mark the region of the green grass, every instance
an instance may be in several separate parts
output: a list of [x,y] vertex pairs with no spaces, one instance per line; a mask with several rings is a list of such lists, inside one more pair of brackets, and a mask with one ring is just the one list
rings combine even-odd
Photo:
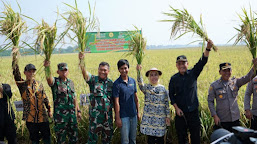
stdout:
[[[219,52],[211,52],[209,59],[198,80],[198,94],[200,105],[200,111],[202,126],[202,135],[201,137],[202,143],[209,143],[210,134],[212,133],[213,120],[208,109],[207,98],[209,86],[214,81],[220,78],[219,71],[219,64],[223,62],[231,62],[232,66],[232,75],[238,77],[245,75],[250,69],[252,56],[246,47],[236,46],[238,47],[219,47]],[[189,62],[189,66],[191,69],[198,60],[199,61],[201,48],[189,48],[185,49],[154,50],[146,50],[144,60],[142,64],[143,66],[142,72],[145,73],[149,68],[156,67],[164,73],[160,78],[160,83],[164,85],[167,89],[169,83],[170,77],[177,72],[176,66],[175,65],[176,57],[183,54],[187,56]],[[107,61],[110,65],[110,70],[109,77],[114,81],[119,77],[119,73],[117,69],[117,61],[122,58],[127,58],[130,63],[130,67],[129,76],[136,78],[136,69],[137,61],[132,57],[124,57],[124,53],[90,53],[85,55],[85,61],[87,69],[91,74],[97,74],[97,70],[98,64],[102,61]],[[89,93],[89,88],[84,80],[78,65],[79,64],[78,55],[76,54],[53,54],[51,60],[52,74],[57,77],[57,63],[64,62],[68,63],[70,73],[69,78],[74,81],[77,95],[78,96],[82,93]],[[13,97],[11,101],[21,100],[21,98],[13,77],[11,68],[11,57],[0,57],[0,77],[2,83],[8,83],[12,86]],[[44,58],[40,56],[21,56],[19,60],[20,69],[23,70],[26,64],[31,63],[35,64],[38,70],[37,72],[36,79],[42,81],[51,104],[53,104],[51,91],[46,82],[42,66]],[[16,112],[16,121],[18,140],[22,143],[28,143],[29,137],[24,121],[22,121],[22,112]],[[83,107],[82,112],[83,117],[82,121],[79,125],[79,143],[86,143],[88,136],[87,137],[88,123],[88,116],[87,107]],[[242,113],[241,118],[242,125],[248,126],[249,124],[243,115],[243,99],[246,86],[240,88],[238,101],[240,109]],[[174,117],[175,113],[172,105],[170,105],[172,112],[172,118],[170,130],[168,138],[175,143],[177,139],[174,124]],[[140,112],[142,115],[144,103],[144,97],[138,88],[138,93],[140,105]],[[115,131],[113,138],[113,143],[119,143],[120,139],[119,130],[114,127]],[[138,131],[137,142],[140,143],[146,143],[146,137]],[[53,125],[51,125],[52,139],[54,142],[55,138],[53,129]],[[149,81],[144,77],[145,82]],[[25,75],[21,75],[24,79]]]

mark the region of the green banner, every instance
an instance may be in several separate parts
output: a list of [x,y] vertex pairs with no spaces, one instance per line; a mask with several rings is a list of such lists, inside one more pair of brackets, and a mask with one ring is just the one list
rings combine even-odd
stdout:
[[[96,53],[101,53],[113,51],[125,51],[129,49],[128,44],[130,40],[130,36],[128,35],[129,31],[118,31],[114,32],[99,32],[101,33],[93,32],[88,32],[87,35],[89,38],[87,43],[87,47],[88,46],[86,50],[87,52]],[[140,32],[141,34],[141,31]]]

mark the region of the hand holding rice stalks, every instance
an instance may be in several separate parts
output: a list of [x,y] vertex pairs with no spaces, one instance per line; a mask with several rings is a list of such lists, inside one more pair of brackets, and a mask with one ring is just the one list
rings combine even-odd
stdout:
[[[134,31],[128,32],[128,35],[130,38],[131,39],[128,45],[129,47],[129,54],[128,52],[127,56],[132,55],[136,58],[138,64],[142,64],[143,59],[145,55],[146,46],[146,42],[145,38],[143,38],[141,31],[135,26],[133,26],[137,29]],[[140,75],[140,71],[138,71],[139,73]]]
[[25,21],[22,19],[21,14],[20,12],[14,12],[10,5],[7,4],[3,2],[5,10],[3,11],[1,16],[0,17],[0,34],[6,36],[6,40],[5,41],[9,39],[11,42],[9,43],[0,50],[1,51],[3,51],[9,48],[9,47],[13,47],[13,52],[12,50],[13,58],[13,67],[14,65],[14,64],[18,64],[18,60],[17,58],[19,50],[19,44],[21,35],[26,31],[27,27],[25,24]]
[[144,52],[146,48],[146,41],[143,37],[140,31],[136,26],[135,29],[136,27],[136,31],[129,32],[128,35],[130,38],[131,39],[128,46],[129,46],[129,53],[126,55],[133,55],[136,59],[138,64],[141,64],[143,60],[145,54]]
[[[38,45],[39,43],[40,49],[41,50],[42,50],[45,55],[45,61],[50,61],[51,56],[56,46],[55,43],[57,30],[56,25],[56,21],[52,27],[51,27],[43,20],[42,19],[42,24],[37,26],[35,29],[37,30],[37,34],[38,36],[36,41],[36,45]],[[47,79],[51,75],[50,66],[45,68],[46,75]]]
[[249,16],[245,8],[243,8],[242,11],[243,11],[243,15],[238,15],[242,23],[240,26],[240,28],[235,28],[238,32],[231,40],[235,37],[237,37],[234,43],[234,45],[239,44],[237,43],[242,42],[246,43],[247,46],[252,55],[253,59],[256,58],[257,39],[257,22],[255,17],[253,16],[257,13],[252,12],[250,7],[250,12]]
[[[87,43],[89,39],[89,35],[87,35],[87,32],[90,31],[94,30],[99,28],[97,19],[95,18],[94,9],[92,14],[90,4],[88,1],[89,8],[89,17],[87,18],[85,18],[80,10],[78,9],[76,0],[75,1],[75,7],[72,6],[65,3],[66,5],[72,9],[72,10],[65,13],[66,14],[68,15],[68,18],[66,18],[63,16],[62,16],[67,22],[67,26],[71,31],[75,33],[76,36],[74,37],[71,37],[72,40],[74,40],[78,43],[78,47],[79,51],[80,52],[84,53],[87,46]],[[84,59],[85,58],[81,59],[79,65],[81,66],[85,66]],[[74,38],[77,37],[77,42]]]
[[[203,24],[201,16],[200,19],[200,26],[198,25],[192,16],[193,15],[190,15],[186,9],[182,10],[176,9],[170,6],[171,10],[170,11],[172,12],[168,13],[162,13],[172,18],[168,20],[162,20],[162,22],[173,22],[171,34],[171,37],[175,37],[178,32],[179,32],[183,33],[179,35],[176,39],[177,39],[186,34],[191,32],[195,33],[200,36],[203,40],[203,47],[206,40],[207,42],[209,39],[209,38],[206,31],[205,30]],[[217,51],[218,49],[214,44],[213,47],[214,51]]]

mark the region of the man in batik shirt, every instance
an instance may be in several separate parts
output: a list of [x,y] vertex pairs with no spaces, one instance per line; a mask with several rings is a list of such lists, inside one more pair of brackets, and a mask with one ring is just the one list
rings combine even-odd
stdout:
[[[30,139],[32,142],[32,144],[38,144],[40,139],[42,137],[45,144],[50,144],[51,140],[50,139],[50,131],[48,119],[48,116],[51,116],[50,106],[49,101],[44,91],[44,90],[43,86],[41,82],[35,80],[34,77],[36,69],[34,65],[32,64],[27,64],[24,69],[24,73],[26,77],[26,80],[22,79],[18,64],[17,63],[15,59],[14,58],[12,64],[13,68],[13,72],[14,78],[18,87],[22,98],[24,111],[23,112],[23,120],[27,121],[26,122],[26,125],[29,131],[30,135]],[[47,116],[46,107],[48,110],[48,114]]]

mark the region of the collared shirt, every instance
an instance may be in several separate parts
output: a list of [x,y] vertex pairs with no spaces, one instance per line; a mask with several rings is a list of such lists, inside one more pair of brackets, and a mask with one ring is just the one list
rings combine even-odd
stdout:
[[137,115],[135,100],[135,93],[137,92],[136,83],[134,79],[130,77],[128,77],[128,81],[126,82],[124,82],[120,76],[114,83],[113,86],[113,96],[114,98],[118,97],[119,98],[120,112],[120,118],[129,117],[133,117]]
[[25,81],[25,80],[21,78],[21,76],[18,65],[16,64],[13,69],[13,73],[16,83],[17,87],[18,86],[23,102],[23,109],[24,107],[23,116],[23,120],[26,120],[27,122],[38,123],[44,122],[48,122],[48,116],[46,112],[46,108],[49,109],[50,109],[50,104],[48,99],[45,93],[42,83],[38,82],[40,81],[32,80],[32,82]]
[[199,104],[197,94],[197,79],[203,69],[204,65],[207,63],[208,59],[208,57],[204,57],[204,54],[200,59],[194,66],[192,69],[186,71],[184,75],[177,73],[171,77],[169,84],[169,95],[171,102],[172,105],[176,103],[179,108],[184,112],[191,112],[198,108]]
[[[234,78],[236,77],[230,78],[228,82],[225,82],[220,79],[212,83],[209,89],[208,100],[208,106],[210,110],[212,116],[217,115],[219,118],[221,122],[233,122],[239,119],[240,119],[240,113],[237,101],[238,92],[240,87],[248,82],[254,77],[254,73],[253,68],[247,75],[240,78]],[[216,99],[216,110],[215,108],[214,103],[214,99]]]
[[168,97],[168,93],[163,85],[157,84],[159,85],[154,86],[150,84],[144,84],[143,79],[142,77],[138,77],[137,79],[140,90],[145,94],[144,108],[143,115],[140,127],[141,134],[142,133],[146,135],[161,137],[165,135],[166,129],[166,118],[170,117],[170,111]]
[[73,81],[67,78],[66,81],[64,81],[59,77],[54,77],[53,80],[53,84],[51,87],[53,97],[54,107],[54,114],[53,114],[55,122],[57,123],[68,122],[77,123],[76,116],[76,109],[74,103],[74,101],[76,97],[76,95]]
[[112,116],[112,110],[113,106],[112,93],[113,81],[108,78],[104,80],[100,79],[100,77],[99,76],[91,75],[89,72],[88,80],[85,81],[88,83],[90,90],[90,95],[89,97],[90,101],[89,114],[91,118],[96,118],[99,114],[101,115],[105,115],[106,120],[107,118],[107,113],[111,113],[111,118]]
[[[247,110],[251,110],[252,114],[256,116],[257,116],[257,76],[253,78],[254,79],[250,81],[247,86],[244,99],[244,109]],[[253,93],[252,106],[250,106],[251,96]]]

